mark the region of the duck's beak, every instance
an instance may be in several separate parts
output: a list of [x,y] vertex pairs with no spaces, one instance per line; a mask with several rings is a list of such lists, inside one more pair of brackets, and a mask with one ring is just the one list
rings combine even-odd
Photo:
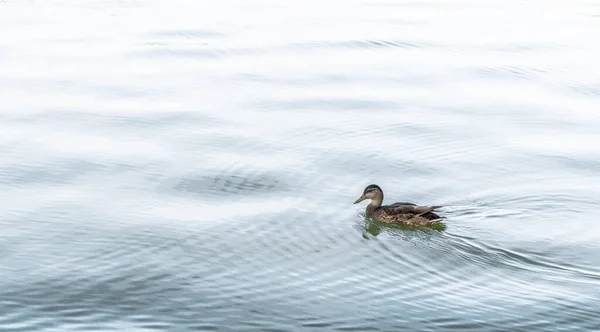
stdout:
[[361,196],[361,197],[356,200],[353,204],[356,204],[366,199],[367,197],[364,195]]

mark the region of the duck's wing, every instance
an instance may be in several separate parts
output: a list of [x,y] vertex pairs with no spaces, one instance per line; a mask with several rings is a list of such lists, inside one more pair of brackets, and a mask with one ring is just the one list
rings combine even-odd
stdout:
[[393,204],[381,207],[385,213],[394,215],[399,214],[408,214],[418,216],[422,216],[428,219],[436,219],[440,217],[433,212],[434,210],[442,206],[418,206],[412,203],[404,202],[399,202]]
[[381,206],[381,209],[383,209],[385,213],[394,215],[401,214],[415,214],[415,207],[417,206],[411,203],[403,202],[399,202],[389,205]]
[[434,211],[442,206],[419,206],[415,204],[406,202],[398,202],[393,204],[381,207],[388,209],[390,213],[398,212],[395,213],[407,213],[422,214]]
[[416,204],[408,202],[397,202],[395,203],[394,203],[388,206],[408,205],[406,206],[417,206]]

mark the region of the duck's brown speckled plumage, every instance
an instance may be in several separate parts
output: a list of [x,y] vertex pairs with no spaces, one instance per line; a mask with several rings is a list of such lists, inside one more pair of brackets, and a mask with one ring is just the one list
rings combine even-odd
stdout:
[[389,205],[382,205],[383,199],[383,192],[379,186],[373,184],[366,187],[362,195],[354,204],[358,203],[366,199],[372,200],[366,209],[367,217],[371,218],[377,221],[385,223],[400,223],[413,226],[431,226],[437,224],[441,218],[433,211],[441,206],[419,206],[415,204],[406,202],[400,202]]

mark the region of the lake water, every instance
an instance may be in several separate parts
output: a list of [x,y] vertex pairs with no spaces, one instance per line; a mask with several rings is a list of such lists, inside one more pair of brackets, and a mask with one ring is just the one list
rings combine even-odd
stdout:
[[[414,1],[261,1],[0,0],[0,331],[22,331],[589,331],[600,330],[600,103],[600,3],[596,1]],[[364,221],[364,204],[351,205],[371,182],[384,188],[387,203],[399,201],[444,205],[445,231],[424,231],[383,227]]]

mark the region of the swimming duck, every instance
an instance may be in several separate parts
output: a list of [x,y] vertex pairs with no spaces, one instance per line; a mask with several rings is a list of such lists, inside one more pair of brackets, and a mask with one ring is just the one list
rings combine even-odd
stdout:
[[366,199],[370,199],[371,201],[366,208],[366,216],[377,221],[385,223],[400,223],[413,226],[431,226],[437,224],[441,218],[432,211],[442,206],[417,206],[416,204],[405,202],[399,202],[389,205],[382,205],[384,196],[381,188],[377,185],[371,184],[364,189],[363,195],[354,202],[354,205]]

